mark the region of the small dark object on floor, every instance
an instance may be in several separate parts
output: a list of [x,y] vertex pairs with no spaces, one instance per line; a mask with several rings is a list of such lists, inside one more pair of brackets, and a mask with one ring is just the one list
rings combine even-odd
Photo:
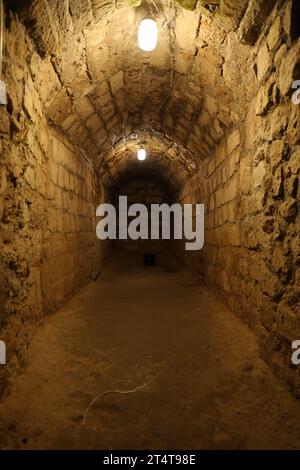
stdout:
[[156,256],[154,255],[144,255],[144,265],[147,266],[156,266]]

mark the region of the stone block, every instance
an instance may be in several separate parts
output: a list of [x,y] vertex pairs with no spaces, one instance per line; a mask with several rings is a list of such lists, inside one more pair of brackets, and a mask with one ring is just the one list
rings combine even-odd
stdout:
[[220,166],[223,161],[225,161],[226,157],[226,151],[225,146],[224,144],[220,144],[216,149],[215,154],[216,168]]
[[124,72],[121,70],[115,74],[111,77],[110,82],[111,90],[113,95],[117,94],[118,91],[124,87]]
[[240,230],[238,225],[234,224],[229,224],[231,225],[226,226],[226,231],[225,240],[226,245],[233,246],[240,246]]
[[234,176],[228,180],[224,186],[225,190],[225,202],[227,202],[231,201],[237,196],[238,192],[238,175],[236,175]]
[[253,179],[253,187],[256,188],[260,187],[262,184],[267,173],[267,166],[265,162],[263,161],[261,161],[253,170],[252,181]]
[[278,84],[282,96],[286,96],[287,94],[292,92],[292,85],[294,80],[299,79],[300,63],[300,42],[298,41],[287,53],[284,57],[281,64],[279,71],[279,75]]
[[217,189],[216,194],[216,205],[218,208],[222,206],[225,202],[225,198],[224,197],[225,191],[224,187],[221,187]]
[[277,168],[279,164],[281,164],[285,157],[286,152],[286,148],[284,142],[281,140],[274,140],[271,144],[269,149],[270,161],[272,168]]
[[215,158],[213,157],[209,157],[206,165],[207,171],[207,175],[210,176],[214,173],[216,167]]
[[271,60],[270,53],[268,49],[267,45],[263,45],[260,49],[257,55],[257,59],[256,63],[257,67],[257,78],[259,82],[264,78],[268,70],[270,69],[272,61]]
[[230,223],[236,223],[237,215],[237,208],[236,201],[232,200],[234,201],[230,201],[227,205],[226,203],[227,221]]
[[271,77],[267,82],[265,85],[261,86],[261,87],[257,95],[256,100],[255,107],[256,115],[261,116],[265,115],[272,105],[273,105],[274,101],[274,87],[275,81],[274,77]]
[[99,128],[100,130],[102,126],[102,123],[98,115],[98,114],[95,113],[88,118],[86,122],[86,126],[93,132],[98,132]]
[[267,42],[269,49],[269,50],[273,50],[279,45],[281,38],[282,40],[282,36],[281,17],[277,16],[270,29],[267,38]]
[[242,159],[240,163],[240,190],[242,194],[247,194],[250,192],[251,186],[251,161],[249,156],[247,157]]
[[79,116],[82,120],[86,120],[89,117],[95,113],[94,107],[88,97],[83,97],[82,99],[76,102],[75,107],[77,112]]
[[49,164],[50,168],[50,177],[52,181],[56,186],[58,182],[58,165],[54,162],[50,160]]

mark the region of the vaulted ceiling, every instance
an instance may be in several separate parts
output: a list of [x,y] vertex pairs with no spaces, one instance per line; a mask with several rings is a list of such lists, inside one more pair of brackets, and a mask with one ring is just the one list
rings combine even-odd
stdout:
[[[196,1],[122,0],[37,0],[33,1],[17,2],[17,9],[38,49],[40,57],[32,65],[36,80],[43,80],[43,100],[49,120],[68,135],[69,139],[81,148],[94,163],[99,175],[105,179],[117,175],[133,162],[137,148],[142,144],[148,148],[149,155],[174,183],[179,185],[199,168],[202,159],[208,157],[216,145],[238,117],[236,90],[241,71],[236,68],[229,72],[228,64],[236,62],[231,49],[228,53],[228,35],[239,23],[248,5],[248,0]],[[151,16],[157,20],[159,31],[158,47],[151,53],[142,52],[137,45],[138,25],[142,19]]]

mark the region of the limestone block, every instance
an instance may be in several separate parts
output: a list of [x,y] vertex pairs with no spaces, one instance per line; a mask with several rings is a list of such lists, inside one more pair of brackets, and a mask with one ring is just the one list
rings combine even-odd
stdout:
[[208,160],[206,167],[207,169],[207,175],[210,176],[214,173],[216,166],[216,162],[214,157],[210,157]]
[[64,88],[61,88],[59,92],[56,95],[54,100],[48,104],[46,104],[47,115],[55,122],[60,124],[65,121],[69,114],[72,108],[72,104],[70,99]]
[[265,85],[261,86],[261,87],[257,95],[255,107],[256,115],[261,116],[265,115],[274,102],[274,96],[273,92],[275,81],[274,77],[271,77],[267,82]]
[[216,167],[218,167],[222,164],[221,163],[225,161],[226,155],[225,145],[224,144],[220,144],[217,148],[215,153],[216,163]]
[[66,119],[62,121],[61,125],[64,130],[67,131],[75,124],[78,119],[76,115],[71,113],[66,117]]
[[71,189],[70,188],[70,175],[68,171],[68,170],[65,169],[64,174],[64,188],[67,190]]
[[283,188],[284,190],[283,181],[283,172],[281,167],[280,167],[275,170],[272,180],[272,193],[276,198],[283,197]]
[[210,96],[211,95],[206,95],[204,101],[204,107],[207,111],[209,115],[212,115],[217,113],[218,109],[217,103],[214,97]]
[[238,226],[235,224],[231,224],[227,226],[226,225],[225,237],[224,241],[227,246],[227,244],[230,246],[240,246],[240,233],[239,226]]
[[279,42],[282,37],[281,32],[282,32],[281,25],[281,17],[277,16],[270,29],[269,33],[267,37],[267,42],[269,49],[269,50],[273,50],[278,46]]
[[291,26],[292,8],[293,0],[288,0],[284,3],[286,3],[283,18],[283,27],[288,37],[289,35],[290,37],[291,30]]
[[227,141],[227,154],[229,155],[237,148],[240,143],[240,135],[238,130],[235,130],[228,136]]
[[231,201],[227,204],[226,205],[227,221],[231,223],[236,223],[237,213],[237,206],[235,201]]
[[292,85],[294,80],[299,79],[300,57],[300,41],[298,40],[283,59],[280,67],[278,84],[282,97],[292,92]]
[[251,188],[251,164],[250,157],[246,157],[241,160],[240,167],[240,189],[242,194],[248,194]]
[[46,57],[43,61],[36,55],[33,56],[30,66],[33,75],[35,80],[34,84],[36,89],[37,90],[42,101],[45,105],[49,106],[55,96],[59,91],[61,87],[58,77],[53,68],[50,57]]
[[269,140],[280,139],[282,135],[286,132],[290,119],[287,112],[288,111],[287,106],[276,106],[270,117],[266,123],[265,132],[262,132],[261,136],[264,138]]
[[270,67],[272,62],[270,54],[267,45],[263,45],[260,49],[257,56],[257,63],[256,61],[257,67],[257,78],[259,82],[263,79]]
[[223,205],[225,201],[224,194],[225,192],[224,187],[221,187],[217,189],[216,194],[216,205],[218,208],[222,206]]
[[[68,232],[68,231],[69,223],[68,225],[69,219],[69,214],[66,213],[61,211],[57,211],[56,216],[56,224],[57,232],[65,236]],[[64,249],[66,252],[66,249],[64,245]]]
[[233,151],[228,159],[228,176],[230,177],[238,170],[239,166],[240,156],[240,151],[238,147],[237,149]]
[[[289,115],[287,134],[287,138],[288,138],[290,144],[299,145],[300,143],[300,104],[298,105],[291,105],[292,107],[291,111]],[[300,67],[300,62],[299,65]]]
[[94,107],[88,97],[83,97],[82,99],[76,102],[75,107],[77,112],[82,120],[85,120],[89,117],[95,113]]
[[238,175],[236,175],[229,179],[224,186],[225,190],[225,195],[224,193],[225,198],[225,202],[227,202],[231,201],[237,196],[238,190]]
[[38,142],[45,156],[46,155],[47,156],[49,151],[50,145],[50,139],[48,130],[48,126],[45,124],[39,126],[39,132],[37,138],[38,138]]
[[97,132],[101,129],[102,125],[102,123],[98,115],[98,114],[94,113],[96,114],[91,115],[86,122],[86,126],[93,132]]
[[295,149],[295,150],[292,154],[288,163],[288,168],[290,172],[294,175],[296,175],[300,173],[300,146]]
[[118,128],[120,127],[119,124],[119,115],[115,114],[116,115],[113,115],[111,119],[106,123],[106,128],[108,132],[112,133],[116,133]]
[[113,75],[110,80],[111,90],[113,95],[117,94],[117,92],[124,87],[124,73],[121,69],[120,71]]
[[58,167],[57,163],[51,160],[49,161],[50,173],[50,177],[53,183],[56,185],[58,184]]
[[64,168],[60,165],[59,167],[58,165],[58,177],[57,182],[59,187],[62,189],[64,188],[64,183],[65,181],[64,176],[64,172],[65,172]]
[[222,126],[221,127],[220,122],[218,119],[214,119],[214,120],[211,127],[210,128],[210,132],[213,139],[217,142],[221,140],[224,134],[224,130]]
[[270,163],[273,168],[277,168],[279,164],[283,162],[286,153],[286,149],[284,144],[282,140],[274,140],[271,144],[269,149]]
[[286,43],[283,43],[278,50],[275,55],[274,61],[274,65],[276,65],[276,67],[279,67],[282,62],[284,56],[285,56],[288,49],[288,47]]
[[55,201],[56,195],[55,195],[57,187],[56,186],[52,181],[49,181],[47,185],[47,199],[54,201]]

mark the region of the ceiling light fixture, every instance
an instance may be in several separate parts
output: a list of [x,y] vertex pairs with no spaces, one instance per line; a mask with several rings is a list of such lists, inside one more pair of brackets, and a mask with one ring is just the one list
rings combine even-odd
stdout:
[[146,150],[144,149],[139,149],[137,155],[138,160],[140,161],[144,161],[146,158]]
[[158,30],[156,21],[151,19],[143,19],[140,24],[138,34],[138,42],[140,49],[146,52],[152,52],[156,47],[158,39]]

